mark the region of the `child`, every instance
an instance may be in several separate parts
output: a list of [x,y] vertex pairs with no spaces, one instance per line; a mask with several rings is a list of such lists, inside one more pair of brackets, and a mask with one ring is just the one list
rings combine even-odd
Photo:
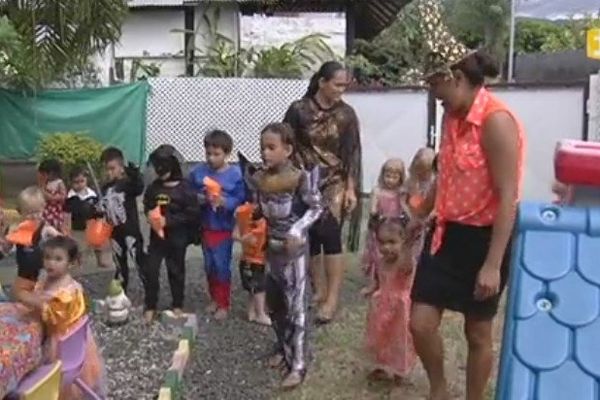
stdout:
[[236,209],[236,225],[233,234],[234,240],[240,241],[242,245],[242,254],[239,267],[242,284],[243,288],[251,294],[248,304],[248,320],[251,322],[256,322],[260,324],[270,326],[272,322],[266,312],[265,303],[265,259],[266,237],[266,221],[260,214],[260,212],[254,204],[247,202]]
[[[230,304],[231,258],[233,241],[232,236],[234,225],[234,213],[236,209],[245,199],[244,186],[240,169],[227,163],[233,147],[233,140],[225,131],[215,130],[208,133],[204,139],[206,162],[201,164],[191,172],[190,179],[194,187],[205,200],[201,211],[202,231],[202,249],[210,297],[210,302],[206,312],[215,313],[215,319],[222,320],[227,317]],[[221,189],[220,195],[216,195],[206,188],[207,177],[217,182]]]
[[160,267],[164,258],[166,264],[172,296],[172,310],[176,317],[182,316],[184,299],[185,283],[185,260],[187,248],[199,230],[200,222],[200,208],[197,195],[192,187],[182,176],[181,157],[172,145],[161,145],[149,156],[149,162],[155,170],[157,177],[147,189],[144,196],[144,210],[146,215],[158,208],[162,224],[160,228],[151,230],[148,259],[146,268],[145,307],[144,318],[147,322],[151,322],[155,316],[158,300]]
[[[401,206],[400,191],[402,186],[405,182],[405,167],[403,161],[399,159],[389,159],[383,165],[380,172],[377,185],[372,191],[370,203],[370,212],[371,218],[398,216],[400,214]],[[372,224],[369,225],[366,247],[363,256],[363,268],[369,280],[369,285],[361,290],[361,293],[366,296],[372,294],[377,285],[377,271],[381,260],[375,235]]]
[[410,373],[416,362],[416,356],[409,328],[409,318],[411,305],[410,294],[414,275],[416,260],[413,256],[413,242],[410,230],[410,221],[406,214],[401,217],[384,218],[375,224],[376,237],[381,254],[381,262],[378,272],[379,277],[377,290],[372,294],[367,318],[366,341],[366,350],[376,367],[369,375],[369,379],[381,379],[392,378],[398,383]]
[[[68,192],[65,208],[67,215],[70,215],[70,229],[72,234],[76,237],[80,243],[84,243],[83,239],[79,240],[79,238],[83,238],[87,222],[95,213],[95,209],[99,199],[97,193],[88,186],[88,177],[86,169],[82,167],[75,167],[70,174],[70,181],[71,187]],[[109,267],[111,263],[110,254],[106,249],[93,249],[99,267],[104,268]]]
[[428,207],[429,200],[433,198],[435,193],[436,173],[436,155],[432,148],[421,148],[416,153],[411,163],[409,170],[410,174],[403,189],[403,199],[410,212],[415,216],[425,217],[429,212],[430,207]]
[[[63,236],[57,236],[48,240],[43,247],[43,262],[45,275],[37,284],[36,291],[39,295],[40,302],[33,309],[40,313],[48,336],[45,351],[46,357],[51,363],[59,358],[58,349],[58,342],[60,338],[71,331],[86,314],[86,304],[82,286],[70,276],[69,270],[79,264],[79,253],[77,244],[73,239]],[[103,396],[105,392],[103,377],[103,363],[93,336],[90,331],[87,336],[84,359],[82,367],[79,375],[85,384],[98,394]],[[61,388],[60,399],[76,400],[85,398],[74,384]]]
[[[42,255],[42,246],[45,241],[54,236],[60,235],[59,231],[43,221],[42,216],[46,204],[44,194],[38,186],[30,186],[19,193],[17,200],[17,208],[23,220],[17,229],[8,234],[5,239],[11,245],[16,247],[17,276],[12,287],[14,300],[32,307],[39,303],[38,297],[33,292],[43,266]],[[10,249],[5,247],[4,252]]]
[[101,158],[106,173],[107,181],[102,188],[102,198],[100,207],[108,222],[113,226],[112,237],[113,254],[117,262],[116,278],[120,278],[123,283],[123,289],[127,292],[129,276],[128,254],[135,262],[143,282],[144,278],[141,268],[144,264],[143,238],[140,229],[137,201],[137,197],[141,195],[144,189],[144,183],[138,168],[131,163],[126,166],[123,154],[118,148],[110,147],[103,151]]
[[48,159],[42,161],[38,167],[39,178],[42,190],[46,201],[46,205],[43,214],[43,218],[45,222],[56,229],[61,232],[66,233],[64,213],[64,209],[66,198],[66,188],[61,176],[62,167],[59,161],[55,159]]
[[282,389],[291,389],[303,383],[307,368],[306,349],[307,340],[306,333],[307,312],[306,307],[306,290],[309,256],[307,240],[309,227],[318,219],[322,211],[321,198],[318,186],[318,169],[313,170],[310,174],[294,167],[289,159],[294,150],[294,134],[290,126],[284,123],[272,123],[263,129],[260,139],[263,167],[252,175],[245,167],[248,184],[256,194],[261,212],[267,222],[267,267],[266,298],[278,343],[277,352],[268,363],[273,367],[285,367],[286,375],[281,384]]

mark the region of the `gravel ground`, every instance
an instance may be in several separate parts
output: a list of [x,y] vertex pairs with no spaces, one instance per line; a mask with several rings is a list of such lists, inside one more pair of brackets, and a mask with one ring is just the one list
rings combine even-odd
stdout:
[[[187,262],[186,291],[186,312],[196,312],[199,318],[199,337],[184,377],[183,399],[195,400],[240,399],[254,400],[269,398],[279,376],[266,368],[265,364],[274,343],[274,336],[270,328],[249,323],[244,320],[247,295],[239,286],[237,271],[234,271],[233,305],[230,317],[225,321],[216,321],[204,313],[207,302],[204,287],[204,273],[200,271],[201,260],[194,256]],[[127,400],[155,399],[177,342],[177,332],[158,323],[148,327],[141,320],[143,292],[139,279],[133,278],[131,286],[130,295],[135,307],[132,319],[125,326],[109,327],[96,316],[94,330],[106,361],[110,399]],[[110,272],[79,277],[91,298],[101,298],[111,277]],[[163,267],[159,308],[168,308],[170,295],[166,274]]]

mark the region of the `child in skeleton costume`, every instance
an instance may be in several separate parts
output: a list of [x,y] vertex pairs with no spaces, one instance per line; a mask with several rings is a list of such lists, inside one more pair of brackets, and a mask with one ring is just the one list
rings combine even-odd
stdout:
[[266,126],[261,133],[261,151],[264,165],[254,172],[244,167],[249,188],[255,192],[260,209],[267,222],[267,244],[266,259],[268,270],[266,285],[267,303],[278,344],[277,352],[269,364],[274,367],[284,366],[288,372],[281,384],[282,388],[291,389],[302,383],[306,372],[306,327],[307,311],[305,295],[308,276],[308,229],[320,216],[322,209],[320,193],[317,186],[318,180],[318,170],[308,173],[293,166],[289,158],[293,152],[293,133],[287,124],[276,123]]
[[128,259],[132,259],[137,266],[140,277],[144,281],[144,275],[141,269],[145,263],[145,257],[143,239],[140,228],[137,202],[137,198],[144,192],[144,184],[142,176],[138,168],[131,163],[125,165],[124,155],[118,148],[110,147],[103,151],[101,159],[105,169],[107,180],[101,188],[102,196],[100,203],[101,211],[113,228],[111,239],[114,257],[116,261],[116,277],[122,280],[123,288],[127,293],[129,277],[129,263]]

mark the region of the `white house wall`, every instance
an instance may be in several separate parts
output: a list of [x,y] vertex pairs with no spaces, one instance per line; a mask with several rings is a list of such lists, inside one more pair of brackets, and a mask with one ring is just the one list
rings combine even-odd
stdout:
[[172,33],[171,29],[184,29],[184,11],[175,9],[142,9],[140,10],[132,10],[128,15],[122,27],[122,35],[119,44],[115,46],[115,57],[119,58],[140,57],[147,55],[151,57],[157,57],[169,55],[182,55],[184,50],[184,35],[181,33]]
[[[199,31],[203,34],[207,33],[206,24],[202,16],[205,14],[212,18],[214,11],[217,6],[220,9],[219,18],[216,22],[216,27],[218,32],[238,44],[240,39],[240,21],[239,8],[237,4],[232,2],[233,3],[205,4],[201,4],[195,8],[195,27],[200,27]],[[210,40],[210,37],[203,38],[201,35],[196,35],[196,49],[205,49],[207,40]],[[215,22],[211,20],[211,24]]]

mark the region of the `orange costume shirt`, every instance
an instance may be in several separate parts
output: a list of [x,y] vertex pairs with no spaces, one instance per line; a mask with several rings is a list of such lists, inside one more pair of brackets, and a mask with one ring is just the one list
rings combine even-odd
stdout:
[[265,252],[267,236],[267,224],[265,218],[262,218],[254,221],[253,216],[256,206],[249,203],[245,203],[237,208],[236,213],[236,221],[238,226],[240,237],[250,234],[254,235],[255,239],[255,243],[252,245],[242,244],[242,260],[251,264],[265,265]]
[[507,112],[517,124],[519,153],[518,160],[518,193],[515,203],[519,201],[521,195],[523,176],[523,170],[526,142],[523,126],[507,106],[486,89],[481,87],[468,114],[463,118],[447,112],[444,117],[441,144],[439,155],[439,173],[435,209],[437,222],[432,243],[431,252],[435,254],[441,246],[447,222],[456,222],[462,224],[476,226],[489,226],[493,224],[498,211],[499,202],[482,144],[485,122],[490,115],[497,112]]

